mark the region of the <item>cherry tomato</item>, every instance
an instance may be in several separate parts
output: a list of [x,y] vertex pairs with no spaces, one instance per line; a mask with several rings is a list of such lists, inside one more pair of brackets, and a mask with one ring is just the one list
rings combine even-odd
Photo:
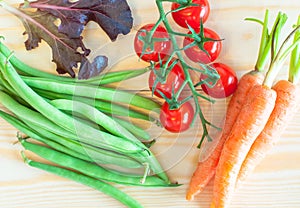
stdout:
[[[183,83],[185,79],[185,76],[182,68],[180,64],[178,63],[176,64],[175,64],[171,71],[169,73],[165,83],[161,83],[159,82],[156,84],[154,94],[158,97],[162,98],[161,93],[160,95],[159,91],[163,93],[167,98],[171,98],[173,87],[175,94],[179,90]],[[153,70],[150,73],[148,82],[150,90],[152,91],[154,85],[157,78]],[[161,66],[160,64],[156,64],[154,70],[160,70]],[[171,66],[173,62],[171,61],[168,66]],[[164,65],[166,63],[165,61],[161,63]]]
[[[210,88],[206,84],[202,84],[201,86],[204,92],[212,97],[217,98],[223,98],[227,97],[231,95],[235,92],[236,89],[238,84],[238,80],[235,72],[233,69],[226,65],[221,63],[215,63],[211,65],[211,66],[215,68],[219,74],[220,78],[214,87]],[[202,74],[200,78],[202,80],[206,78],[207,76]]]
[[[221,41],[206,41],[203,46],[205,50],[206,50],[208,54],[207,54],[196,45],[192,47],[185,50],[185,53],[189,59],[195,62],[199,62],[207,64],[212,62],[216,60],[218,57],[220,53],[222,48],[222,44]],[[210,38],[216,40],[220,40],[220,38],[217,33],[210,29],[206,28],[204,28],[204,37],[206,38]],[[184,40],[183,45],[186,46],[190,44],[195,40],[189,37],[186,37]],[[195,32],[199,34],[199,29],[196,29]],[[191,35],[191,32],[187,33]]]
[[[172,16],[175,22],[182,27],[187,28],[188,28],[187,24],[190,26],[195,29],[200,28],[200,22],[201,18],[203,23],[207,20],[210,13],[210,8],[209,4],[207,0],[192,0],[193,3],[198,4],[198,6],[191,6],[176,12],[172,12]],[[171,9],[173,10],[177,9],[180,5],[181,4],[176,3],[172,3]]]
[[[137,55],[143,60],[147,62],[148,62],[152,61],[157,62],[161,59],[162,60],[169,53],[171,46],[171,41],[169,40],[169,36],[166,29],[162,26],[158,26],[158,27],[155,31],[152,37],[152,39],[148,44],[147,35],[148,33],[145,31],[151,31],[152,27],[153,28],[154,24],[147,24],[140,28],[137,33],[134,40],[134,48]],[[154,40],[156,39],[167,39],[165,40]]]
[[174,133],[177,133],[185,131],[189,128],[193,120],[194,114],[194,110],[192,106],[189,102],[186,102],[179,107],[178,109],[171,110],[169,109],[169,105],[166,101],[161,108],[160,117],[160,121],[163,127],[167,130]]

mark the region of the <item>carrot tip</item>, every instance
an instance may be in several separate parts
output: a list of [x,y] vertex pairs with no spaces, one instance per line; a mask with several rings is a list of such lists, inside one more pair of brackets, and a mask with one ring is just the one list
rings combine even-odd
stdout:
[[190,201],[194,200],[194,196],[197,194],[192,190],[190,188],[186,194],[186,200]]
[[190,201],[194,200],[194,197],[203,191],[203,187],[200,186],[196,187],[191,186],[187,192],[186,195],[186,200]]
[[191,201],[193,200],[193,197],[190,195],[186,195],[186,200]]

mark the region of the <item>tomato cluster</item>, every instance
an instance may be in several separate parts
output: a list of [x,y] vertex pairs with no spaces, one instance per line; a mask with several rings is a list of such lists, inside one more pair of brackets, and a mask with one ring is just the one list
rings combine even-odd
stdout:
[[[175,132],[181,132],[187,130],[191,124],[195,113],[191,103],[187,102],[183,102],[179,107],[174,109],[170,108],[170,102],[176,93],[181,89],[185,79],[185,73],[180,62],[175,62],[176,60],[167,61],[173,52],[172,47],[172,42],[169,37],[169,33],[163,25],[147,24],[140,28],[137,33],[134,42],[134,48],[138,56],[143,60],[147,62],[155,63],[148,80],[149,87],[155,95],[166,100],[161,109],[160,118],[161,123],[168,131]],[[206,81],[208,75],[201,74],[198,79],[198,83],[202,83],[201,87],[205,93],[214,98],[224,98],[229,96],[235,91],[238,81],[235,72],[227,65],[220,63],[213,63],[219,56],[222,49],[222,42],[218,34],[210,28],[204,27],[204,24],[207,20],[210,14],[210,8],[208,0],[192,0],[193,5],[189,6],[184,6],[177,3],[172,3],[171,8],[171,15],[176,24],[189,30],[183,37],[182,49],[187,58],[194,62],[208,65],[219,73],[220,79],[213,85]],[[184,98],[179,97],[179,100],[184,100]]]

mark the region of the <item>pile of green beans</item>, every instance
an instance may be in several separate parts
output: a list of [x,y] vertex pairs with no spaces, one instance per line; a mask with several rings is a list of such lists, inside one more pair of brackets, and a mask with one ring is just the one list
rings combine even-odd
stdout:
[[[115,198],[128,207],[142,207],[139,203],[127,195],[106,182],[137,186],[154,187],[175,187],[179,184],[172,184],[157,160],[146,144],[153,144],[149,133],[127,120],[128,117],[152,122],[156,120],[149,116],[151,111],[157,111],[160,107],[157,103],[147,98],[121,90],[103,86],[112,83],[135,77],[145,73],[149,69],[115,72],[111,72],[89,80],[79,80],[47,73],[31,67],[18,60],[0,40],[0,103],[6,108],[5,112],[0,110],[0,116],[16,128],[26,136],[18,136],[19,141],[25,149],[53,163],[53,165],[45,164],[31,160],[22,152],[23,159],[28,165],[37,168],[68,178],[101,191]],[[135,106],[134,110],[129,106]]]

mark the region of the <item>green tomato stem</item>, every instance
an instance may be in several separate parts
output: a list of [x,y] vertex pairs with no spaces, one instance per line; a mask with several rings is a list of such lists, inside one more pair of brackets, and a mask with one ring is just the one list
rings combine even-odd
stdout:
[[[164,1],[160,0],[156,0],[156,4],[160,14],[160,19],[162,19],[167,31],[168,31],[170,38],[171,41],[173,45],[173,49],[176,55],[182,66],[184,73],[186,82],[185,83],[190,89],[193,95],[193,97],[195,104],[195,115],[192,124],[193,125],[198,114],[200,118],[203,130],[203,135],[201,140],[198,146],[200,149],[200,147],[202,143],[205,138],[210,138],[208,134],[208,128],[209,122],[206,120],[201,107],[199,103],[198,97],[199,93],[196,90],[190,74],[189,71],[190,67],[186,64],[181,52],[183,51],[178,47],[178,46],[176,38],[177,33],[174,33],[174,32],[166,16],[167,15],[164,10],[162,3]],[[184,87],[181,87],[178,92],[176,98],[180,97],[178,95],[183,91]]]

